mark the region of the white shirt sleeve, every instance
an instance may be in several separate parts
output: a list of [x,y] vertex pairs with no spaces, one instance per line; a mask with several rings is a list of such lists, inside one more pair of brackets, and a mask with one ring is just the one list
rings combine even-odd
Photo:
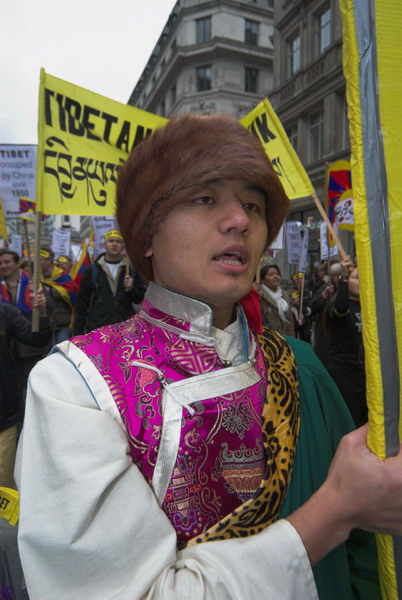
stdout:
[[125,433],[109,415],[99,409],[89,388],[77,369],[58,352],[37,364],[30,377],[24,428],[19,447],[15,474],[21,496],[19,543],[21,559],[31,600],[133,600],[145,598],[155,600],[205,599],[210,600],[286,600],[315,600],[317,594],[310,564],[300,537],[288,521],[281,520],[258,535],[247,538],[204,543],[177,553],[175,531],[156,501],[152,491],[131,459]]

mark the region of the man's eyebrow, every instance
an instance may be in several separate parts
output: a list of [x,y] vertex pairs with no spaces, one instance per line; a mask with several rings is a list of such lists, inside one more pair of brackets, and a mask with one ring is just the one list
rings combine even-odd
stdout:
[[246,183],[244,186],[244,189],[248,191],[256,192],[257,193],[263,197],[264,201],[266,200],[266,194],[264,190],[260,187],[256,185]]

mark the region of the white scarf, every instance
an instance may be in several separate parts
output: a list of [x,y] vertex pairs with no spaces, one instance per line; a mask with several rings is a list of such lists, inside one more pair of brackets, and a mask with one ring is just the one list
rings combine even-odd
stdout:
[[283,297],[283,289],[279,286],[276,292],[272,291],[269,287],[264,284],[262,284],[263,291],[269,294],[269,297],[272,299],[272,303],[278,308],[278,312],[280,317],[282,321],[288,322],[285,316],[285,312],[288,310],[289,306],[287,301]]

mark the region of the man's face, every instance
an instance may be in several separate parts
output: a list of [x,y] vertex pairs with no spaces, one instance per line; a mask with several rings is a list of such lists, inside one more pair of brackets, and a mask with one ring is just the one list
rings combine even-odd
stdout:
[[122,240],[116,237],[111,237],[106,240],[104,245],[105,249],[105,256],[107,260],[115,261],[116,262],[121,259],[122,254],[124,245]]
[[70,273],[72,269],[72,262],[70,261],[57,261],[57,266],[63,270],[68,273]]
[[53,269],[53,263],[51,259],[49,258],[45,258],[41,256],[40,259],[40,267],[42,274],[50,274]]
[[156,283],[175,292],[203,301],[216,308],[223,308],[229,306],[242,297],[250,290],[259,260],[266,246],[267,234],[267,227],[265,215],[265,200],[262,192],[241,180],[218,180],[188,191],[188,197],[170,211],[158,230],[153,236],[151,246],[144,255],[152,257],[154,279]]
[[9,254],[4,254],[0,256],[0,270],[3,274],[6,279],[15,274],[19,270],[20,264],[19,262],[15,263],[13,256]]

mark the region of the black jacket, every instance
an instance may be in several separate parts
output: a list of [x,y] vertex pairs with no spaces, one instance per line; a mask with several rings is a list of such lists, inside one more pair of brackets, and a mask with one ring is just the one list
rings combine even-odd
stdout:
[[99,262],[103,254],[87,268],[83,275],[78,293],[73,330],[75,335],[82,335],[102,326],[108,325],[124,321],[135,313],[132,303],[137,304],[142,301],[145,293],[145,287],[141,279],[131,267],[130,275],[135,280],[131,292],[125,292],[123,282],[125,275],[125,265],[121,264],[115,296],[112,291],[107,275]]
[[32,334],[30,321],[22,316],[17,308],[8,304],[0,303],[0,432],[12,426],[17,422],[19,405],[18,401],[19,395],[16,370],[11,350],[11,338],[15,338],[19,342],[37,347],[43,347],[50,341],[52,333],[48,317],[40,319],[40,331]]

